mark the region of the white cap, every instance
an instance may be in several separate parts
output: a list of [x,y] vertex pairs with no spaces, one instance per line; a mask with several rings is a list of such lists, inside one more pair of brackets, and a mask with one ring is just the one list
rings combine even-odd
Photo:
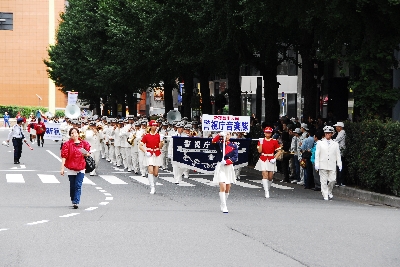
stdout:
[[344,127],[344,123],[342,122],[337,122],[337,123],[332,126],[335,126]]
[[309,130],[308,127],[309,126],[305,123],[301,123],[301,128],[304,128],[305,130]]

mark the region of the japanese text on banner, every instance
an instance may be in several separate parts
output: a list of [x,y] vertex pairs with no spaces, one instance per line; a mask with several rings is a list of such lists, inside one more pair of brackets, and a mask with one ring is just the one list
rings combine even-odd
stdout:
[[62,136],[60,130],[60,123],[51,123],[45,122],[46,130],[45,134],[43,138],[45,139],[54,140],[62,140]]
[[250,116],[243,116],[221,115],[213,115],[203,114],[202,119],[202,131],[210,131],[241,132],[250,132]]
[[77,101],[78,97],[78,92],[68,92],[68,105],[75,105]]

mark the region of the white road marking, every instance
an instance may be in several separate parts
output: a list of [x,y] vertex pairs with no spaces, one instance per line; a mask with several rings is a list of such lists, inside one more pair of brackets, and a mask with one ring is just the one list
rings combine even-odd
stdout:
[[8,169],[6,170],[0,170],[0,171],[5,172],[33,172],[38,170],[34,170],[18,169]]
[[104,193],[104,195],[108,196],[112,196],[111,195],[110,193]]
[[97,189],[102,189],[102,187],[94,187]]
[[105,205],[109,204],[109,202],[100,202],[99,205]]
[[49,220],[43,220],[41,221],[34,222],[30,223],[25,224],[27,225],[35,225],[43,223],[49,222]]
[[99,207],[91,207],[84,210],[88,211],[91,211],[96,209]]
[[[175,183],[175,179],[173,177],[169,177],[163,176],[165,177],[159,176],[159,178],[167,181],[173,183]],[[195,185],[182,181],[178,184],[176,185],[183,186],[187,186],[191,187],[195,186]]]
[[8,183],[25,183],[24,179],[22,174],[6,174],[6,178]]
[[[288,190],[292,190],[295,188],[290,187],[277,184],[273,183],[272,182],[271,187],[272,187],[280,189]],[[262,184],[262,180],[249,180],[249,181],[257,183]]]
[[58,217],[63,218],[72,217],[73,216],[81,214],[79,213],[70,213],[72,214],[68,214],[60,216]]
[[52,155],[54,157],[60,162],[62,162],[61,158],[59,157],[49,150],[45,150]]
[[16,169],[26,169],[26,166],[24,165],[20,165],[20,168],[16,167],[15,167],[10,168],[15,170]]
[[60,183],[57,178],[53,175],[39,174],[38,175],[40,179],[41,179],[42,183]]
[[213,186],[215,187],[220,185],[216,184],[212,184],[212,181],[202,178],[190,178],[188,179],[193,180],[200,183],[205,184],[209,186]]
[[83,184],[97,185],[92,181],[85,175],[83,180]]
[[246,183],[242,181],[236,181],[236,185],[237,185],[248,188],[262,188],[259,186],[254,185],[247,183]]
[[0,229],[0,232],[3,231],[9,230],[6,228],[2,228],[4,229]]
[[127,184],[127,183],[120,179],[115,176],[111,175],[98,175],[102,178],[111,184]]
[[[131,178],[137,181],[146,185],[149,185],[149,182],[147,178],[146,177],[138,176],[128,176]],[[156,185],[162,185],[161,183],[157,182]]]
[[113,197],[106,197],[105,201],[106,200],[113,200]]
[[103,193],[108,191],[104,190],[99,190],[99,192],[103,192]]

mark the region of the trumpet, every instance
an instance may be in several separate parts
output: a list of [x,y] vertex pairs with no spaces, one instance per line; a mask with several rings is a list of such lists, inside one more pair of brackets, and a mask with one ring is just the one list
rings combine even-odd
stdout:
[[136,134],[134,134],[133,133],[132,138],[127,137],[129,138],[127,138],[127,142],[132,146],[136,145],[135,144],[134,140],[136,139]]
[[83,140],[85,140],[86,136],[86,131],[80,131],[79,134],[79,138]]
[[193,137],[197,136],[197,132],[194,130],[190,131],[190,132],[189,136],[192,137]]

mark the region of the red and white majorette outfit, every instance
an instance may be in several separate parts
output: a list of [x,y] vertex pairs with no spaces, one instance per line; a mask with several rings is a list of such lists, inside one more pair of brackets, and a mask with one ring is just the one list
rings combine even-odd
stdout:
[[[271,138],[269,139],[264,138],[263,140],[262,147],[262,151],[259,159],[255,167],[256,170],[261,171],[268,171],[275,172],[277,171],[276,162],[271,163],[270,160],[274,159],[274,155],[275,151],[276,150],[280,148],[280,146],[277,141],[277,140]],[[259,140],[257,147],[261,145]],[[268,127],[265,129],[269,128],[271,127]],[[272,128],[271,131],[272,133]]]
[[148,133],[143,136],[141,143],[142,142],[146,147],[146,151],[143,163],[144,166],[162,166],[162,162],[161,151],[159,147],[160,146],[160,142],[162,141],[160,136],[158,133],[152,134],[153,133]]
[[[236,177],[233,165],[238,159],[238,150],[237,145],[228,141],[225,144],[225,154],[222,161],[217,164],[215,170],[213,180],[213,184],[225,183],[228,184],[236,184]],[[213,145],[214,144],[218,143],[222,152],[223,140],[220,140],[221,135],[216,135],[212,140]]]

